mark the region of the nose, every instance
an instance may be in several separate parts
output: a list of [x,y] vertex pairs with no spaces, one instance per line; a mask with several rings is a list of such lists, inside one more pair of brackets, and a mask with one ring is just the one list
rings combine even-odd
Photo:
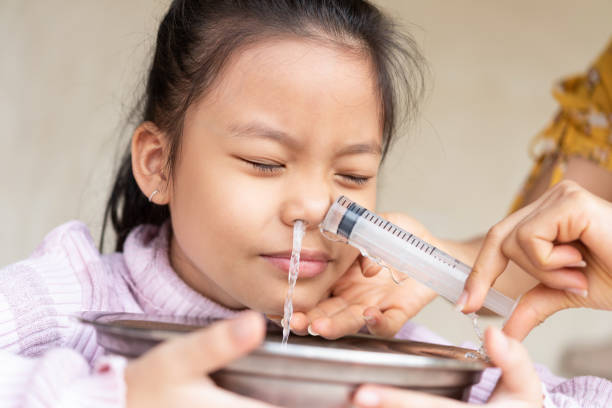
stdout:
[[329,208],[335,198],[332,189],[327,183],[314,180],[310,182],[293,183],[285,189],[285,197],[281,206],[281,219],[284,224],[293,227],[295,220],[301,220],[305,222],[307,229],[316,228],[321,223]]

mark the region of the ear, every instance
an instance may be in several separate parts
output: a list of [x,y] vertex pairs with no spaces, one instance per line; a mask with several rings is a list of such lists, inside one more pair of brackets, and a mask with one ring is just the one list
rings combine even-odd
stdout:
[[[133,174],[138,185],[145,197],[151,198],[154,203],[160,205],[168,204],[169,197],[167,191],[169,187],[168,182],[165,165],[167,162],[168,143],[165,134],[159,130],[153,122],[144,122],[135,129],[132,137],[131,150],[132,168]],[[153,194],[155,190],[157,193]]]

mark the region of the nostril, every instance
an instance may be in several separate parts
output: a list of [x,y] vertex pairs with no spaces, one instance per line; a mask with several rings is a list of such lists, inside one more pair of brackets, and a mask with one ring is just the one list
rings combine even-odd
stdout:
[[311,224],[307,221],[302,219],[294,219],[292,223],[295,232],[296,229],[302,230],[306,231],[305,230],[309,229],[310,225]]

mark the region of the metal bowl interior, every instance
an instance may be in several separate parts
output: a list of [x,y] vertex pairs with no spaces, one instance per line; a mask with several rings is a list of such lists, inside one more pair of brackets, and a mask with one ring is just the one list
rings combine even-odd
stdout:
[[[221,386],[236,392],[279,405],[298,407],[338,407],[351,406],[347,402],[350,394],[359,384],[374,383],[433,393],[457,399],[465,399],[470,387],[479,381],[482,372],[488,365],[485,359],[470,349],[410,341],[379,338],[367,335],[348,336],[334,341],[312,336],[291,336],[289,344],[281,345],[282,331],[271,326],[262,345],[248,355],[238,359],[211,376]],[[87,312],[79,316],[80,321],[94,326],[97,333],[97,341],[108,352],[136,358],[157,344],[211,324],[212,319],[189,319],[181,317],[168,317],[121,313],[97,313]]]

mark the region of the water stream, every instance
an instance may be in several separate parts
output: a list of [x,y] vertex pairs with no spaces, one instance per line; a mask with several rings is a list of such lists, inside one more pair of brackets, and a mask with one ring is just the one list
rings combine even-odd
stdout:
[[298,277],[299,269],[300,255],[303,237],[305,233],[305,227],[303,221],[297,220],[294,225],[293,236],[293,243],[288,278],[288,288],[284,305],[284,314],[281,323],[283,330],[282,346],[287,344],[290,332],[290,323],[293,313],[293,308],[292,299],[295,286]]

